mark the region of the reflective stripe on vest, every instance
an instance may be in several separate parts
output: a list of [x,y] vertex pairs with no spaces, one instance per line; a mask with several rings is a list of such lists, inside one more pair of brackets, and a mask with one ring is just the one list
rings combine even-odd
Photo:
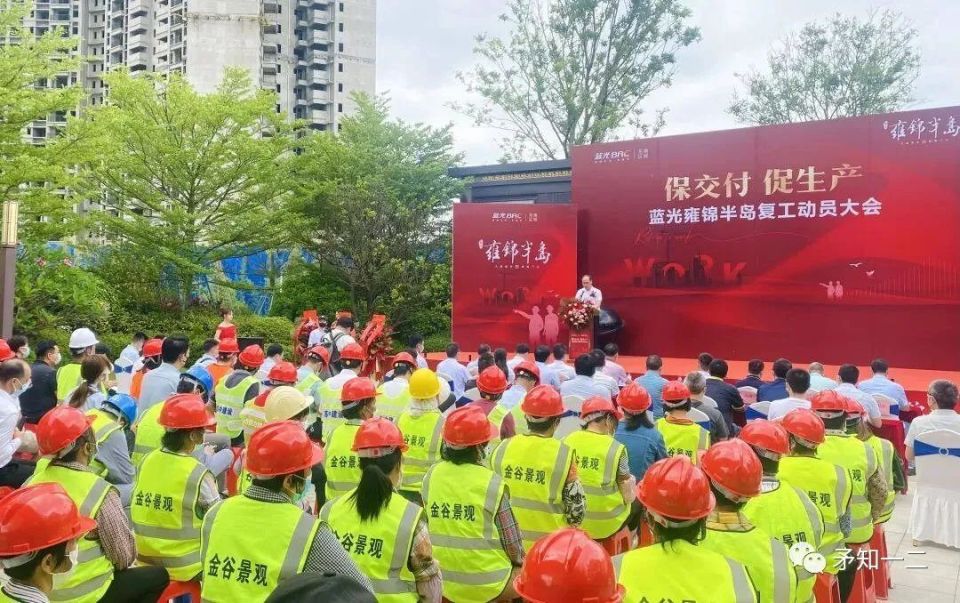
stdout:
[[330,436],[325,452],[326,456],[323,463],[327,478],[325,490],[327,500],[331,500],[355,488],[358,484],[362,473],[359,464],[359,457],[351,450],[355,436],[359,428],[359,421],[351,420],[337,427]]
[[57,397],[61,403],[67,400],[72,391],[82,382],[81,371],[81,365],[78,363],[70,363],[59,368],[56,373]]
[[684,424],[670,422],[665,419],[657,419],[655,426],[663,436],[668,455],[673,456],[683,454],[689,457],[695,466],[699,461],[698,451],[705,450],[710,447],[710,436],[708,431],[696,423]]
[[341,412],[342,408],[342,404],[339,398],[340,394],[340,388],[335,389],[330,386],[328,381],[324,381],[318,390],[321,396],[320,405],[321,410],[320,415],[322,420],[323,430],[323,437],[325,441],[329,442],[334,429],[345,422]]
[[878,469],[872,446],[852,436],[828,433],[824,443],[817,448],[817,456],[846,468],[851,478],[852,494],[850,504],[851,532],[844,541],[849,544],[867,543],[873,536],[873,524],[870,504],[866,495],[868,478]]
[[620,530],[629,515],[630,507],[624,503],[617,481],[618,462],[621,456],[626,453],[624,446],[612,437],[607,435],[582,430],[568,435],[564,441],[576,454],[578,465],[578,474],[586,496],[586,507],[584,519],[581,526],[593,539],[600,540],[608,537]]
[[795,600],[796,588],[796,577],[785,546],[782,542],[773,538],[757,526],[745,531],[717,529],[712,528],[709,519],[706,537],[698,545],[718,553],[741,564],[746,568],[759,592],[759,599],[765,603],[791,603]]
[[246,394],[250,387],[258,383],[257,379],[253,376],[245,373],[245,371],[236,371],[247,374],[240,382],[232,387],[227,387],[226,383],[233,374],[225,376],[215,388],[216,400],[217,433],[227,434],[231,439],[239,436],[243,431],[240,413],[244,408]]
[[[415,578],[407,567],[417,524],[424,510],[397,494],[392,495],[386,506],[382,508],[376,519],[362,521],[356,509],[354,496],[355,490],[351,490],[348,494],[326,503],[320,513],[321,520],[327,523],[334,535],[341,543],[362,572],[371,580],[378,602],[389,603],[407,601],[419,601]],[[370,555],[370,546],[376,546],[379,540],[382,555]]]
[[[265,406],[261,406],[257,405],[257,401],[263,393],[245,402],[243,410],[240,413],[240,420],[242,427],[244,442],[248,445],[250,439],[255,431],[266,424]],[[265,397],[261,399],[265,402]]]
[[[896,492],[894,488],[894,469],[895,455],[893,444],[888,440],[877,436],[873,436],[866,441],[872,446],[876,457],[880,462],[888,489],[884,504],[883,510],[879,518],[878,523],[884,523],[890,520],[895,507]],[[896,462],[900,462],[898,458]]]
[[[121,425],[115,417],[109,413],[99,409],[86,412],[86,416],[93,418],[91,429],[93,429],[96,443],[101,446],[111,434],[122,429]],[[95,473],[101,477],[106,477],[109,471],[105,464],[96,457],[90,461],[89,466]]]
[[165,430],[158,422],[160,414],[164,404],[155,404],[142,416],[136,425],[134,449],[132,456],[132,460],[136,466],[140,465],[147,454],[161,448],[162,437]]
[[[384,391],[383,385],[377,389],[376,408],[376,414],[380,417],[386,418],[396,423],[407,410],[412,399],[409,392],[409,386],[405,387],[396,396],[388,396]],[[407,460],[406,454],[404,460],[405,464]]]
[[470,464],[456,465],[445,460],[431,468],[424,478],[421,493],[430,528],[430,536],[434,555],[443,569],[443,593],[446,599],[453,601],[493,601],[503,592],[512,571],[512,562],[503,549],[495,519],[505,492],[504,479],[486,467]]
[[[419,492],[424,476],[430,468],[440,460],[440,452],[442,431],[444,422],[442,413],[438,410],[434,412],[428,412],[415,417],[407,411],[401,414],[398,422],[398,426],[409,449],[403,454],[403,474],[400,490]],[[378,401],[377,413],[379,416],[380,408]]]

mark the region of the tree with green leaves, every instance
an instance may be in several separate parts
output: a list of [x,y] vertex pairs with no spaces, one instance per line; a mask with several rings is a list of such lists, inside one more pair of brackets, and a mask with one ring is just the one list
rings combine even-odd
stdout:
[[478,35],[474,52],[481,60],[470,72],[457,74],[467,90],[480,96],[482,102],[453,105],[480,125],[493,127],[503,132],[504,159],[542,158],[555,159],[569,157],[570,146],[608,141],[627,128],[632,128],[631,135],[655,133],[663,124],[663,111],[658,111],[653,123],[646,123],[641,103],[656,89],[670,85],[676,70],[676,52],[700,39],[699,29],[688,25],[691,12],[678,0],[510,0],[508,13],[500,16],[512,28],[507,39]]
[[181,307],[189,303],[200,274],[216,278],[215,265],[222,260],[280,246],[282,231],[276,216],[291,188],[290,171],[294,138],[292,127],[275,110],[275,93],[254,88],[246,71],[228,69],[219,88],[212,94],[199,94],[182,76],[132,76],[125,72],[114,72],[105,77],[110,91],[109,104],[91,109],[83,122],[76,123],[76,134],[95,142],[97,156],[84,164],[91,196],[96,196],[107,212],[100,212],[104,233],[138,253],[143,262],[155,262],[170,268],[178,284]]
[[450,127],[436,128],[389,119],[387,102],[357,95],[357,113],[342,120],[339,133],[319,133],[303,142],[303,150],[297,160],[296,179],[300,188],[289,200],[289,220],[298,245],[318,258],[336,285],[347,288],[355,312],[363,318],[375,311],[388,313],[392,326],[401,329],[423,305],[433,305],[438,274],[448,258],[442,254],[449,234],[452,199],[462,191],[462,182],[447,175],[448,168],[462,160],[454,151]]
[[740,122],[759,125],[831,119],[894,111],[912,103],[911,93],[921,66],[916,29],[897,12],[884,11],[872,14],[863,20],[838,14],[827,21],[807,23],[798,34],[788,36],[769,52],[767,72],[754,71],[738,75],[744,89],[737,92],[728,111]]

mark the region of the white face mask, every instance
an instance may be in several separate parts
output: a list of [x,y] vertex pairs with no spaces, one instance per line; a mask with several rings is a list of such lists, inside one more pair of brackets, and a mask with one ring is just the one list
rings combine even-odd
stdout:
[[53,357],[52,362],[53,360],[53,365],[55,366],[59,365],[62,361],[62,356],[59,352]]
[[79,565],[79,548],[80,547],[76,546],[69,552],[68,557],[71,563],[71,568],[65,573],[72,573],[75,568]]
[[31,387],[32,383],[31,381],[26,381],[28,382],[24,383],[17,389],[12,393],[13,397],[18,398]]
[[20,348],[20,354],[21,352],[23,358],[27,358],[31,355],[31,350],[29,346],[26,345]]

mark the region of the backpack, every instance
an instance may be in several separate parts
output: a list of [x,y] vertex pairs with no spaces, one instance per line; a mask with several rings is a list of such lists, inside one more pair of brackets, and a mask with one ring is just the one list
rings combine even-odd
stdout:
[[331,334],[321,342],[321,345],[328,350],[330,359],[329,368],[330,377],[340,373],[342,369],[342,363],[340,357],[340,351],[337,345],[336,345],[340,338],[347,334],[341,332]]

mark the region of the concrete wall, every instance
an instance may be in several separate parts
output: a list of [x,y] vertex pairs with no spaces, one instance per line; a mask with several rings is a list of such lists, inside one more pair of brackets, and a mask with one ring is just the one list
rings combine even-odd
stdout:
[[376,51],[376,0],[341,0],[333,2],[335,24],[334,28],[335,42],[333,49],[334,57],[332,68],[333,90],[335,97],[332,113],[337,124],[344,115],[352,114],[357,107],[351,98],[353,92],[361,91],[373,96],[375,92],[376,67],[375,63]]
[[260,82],[261,66],[261,25],[259,0],[190,0],[187,12],[187,43],[186,76],[199,92],[208,93],[215,90],[221,82],[225,68],[236,66],[248,70],[254,83]]

